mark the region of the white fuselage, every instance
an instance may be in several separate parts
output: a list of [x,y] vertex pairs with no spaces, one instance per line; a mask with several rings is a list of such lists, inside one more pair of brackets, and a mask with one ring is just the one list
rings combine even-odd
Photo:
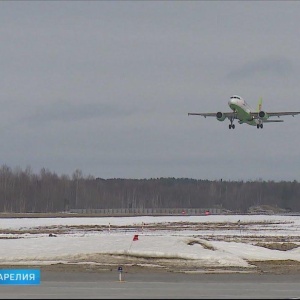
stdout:
[[231,97],[228,103],[229,107],[237,114],[237,119],[239,119],[239,124],[246,123],[254,126],[258,124],[260,122],[256,119],[253,119],[253,118],[250,113],[255,111],[246,103],[246,101],[244,99],[239,96],[235,95]]

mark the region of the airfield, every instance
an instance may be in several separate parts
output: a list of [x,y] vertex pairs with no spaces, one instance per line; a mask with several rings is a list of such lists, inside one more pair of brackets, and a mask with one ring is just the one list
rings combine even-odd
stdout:
[[0,266],[36,266],[45,271],[96,272],[115,272],[118,266],[123,266],[124,273],[147,272],[151,270],[156,272],[199,273],[250,273],[295,274],[300,273],[300,216],[266,215],[212,215],[208,216],[160,216],[154,217],[146,216],[124,217],[89,217],[5,218],[0,218]]
[[[39,269],[41,273],[41,284],[37,286],[0,286],[0,298],[5,299],[83,299],[87,298],[108,299],[202,299],[295,299],[300,297],[300,216],[272,215],[220,215],[198,216],[168,216],[102,217],[66,216],[36,217],[25,215],[21,217],[13,216],[0,217],[0,269]],[[122,267],[122,272],[117,271]]]

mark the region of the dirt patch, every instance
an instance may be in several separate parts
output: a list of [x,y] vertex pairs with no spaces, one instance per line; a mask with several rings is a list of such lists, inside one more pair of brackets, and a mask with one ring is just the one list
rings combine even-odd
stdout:
[[292,249],[297,248],[300,246],[294,243],[257,243],[256,246],[267,248],[273,250],[287,251]]
[[277,261],[271,260],[269,261],[255,261],[249,262],[253,265],[256,266],[258,272],[262,273],[283,274],[299,274],[300,272],[300,263],[299,261],[289,260],[279,260]]
[[4,265],[0,265],[0,269],[40,269],[42,273],[43,271],[54,272],[76,272],[91,273],[114,272],[118,272],[118,266],[122,266],[124,273],[145,273],[149,272],[164,273],[199,273],[199,272],[208,274],[211,273],[256,273],[258,269],[254,268],[249,269],[238,267],[210,267],[194,268],[190,266],[183,268],[170,267],[148,266],[136,264],[130,264],[110,265],[102,264],[104,265],[78,264],[70,264],[56,263],[58,264],[44,265]]
[[107,264],[94,264],[84,263],[80,264],[72,263],[67,264],[61,263],[46,265],[0,265],[0,269],[22,269],[27,268],[32,269],[36,268],[42,271],[63,272],[80,272],[89,273],[112,272],[117,272],[118,266],[122,266],[124,273],[158,272],[187,273],[200,272],[208,274],[211,273],[256,273],[260,274],[264,273],[277,274],[300,274],[300,262],[289,260],[285,261],[254,261],[250,262],[254,268],[230,267],[204,267],[200,268],[189,266],[185,268],[181,266],[180,268],[152,266],[148,265],[148,266],[137,264],[117,264],[113,265]]
[[191,245],[198,244],[202,246],[205,250],[206,249],[214,251],[217,250],[211,245],[209,245],[209,244],[202,241],[197,240],[193,240],[191,241],[190,241],[186,244]]

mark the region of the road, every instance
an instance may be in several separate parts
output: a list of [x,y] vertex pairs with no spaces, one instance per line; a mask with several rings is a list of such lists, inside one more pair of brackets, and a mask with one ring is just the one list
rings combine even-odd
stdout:
[[0,286],[0,299],[87,299],[91,298],[104,299],[144,299],[148,298],[165,299],[210,299],[263,299],[283,299],[300,298],[300,274],[294,275],[254,274],[190,274],[158,272],[121,274],[117,272],[90,273],[74,272],[76,273],[60,272],[50,272],[46,271],[41,273],[41,284],[38,286]]

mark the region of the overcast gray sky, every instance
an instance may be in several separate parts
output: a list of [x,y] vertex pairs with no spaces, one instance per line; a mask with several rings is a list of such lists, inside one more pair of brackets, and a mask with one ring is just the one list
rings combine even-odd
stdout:
[[267,111],[300,111],[300,47],[299,30],[300,2],[294,1],[0,1],[1,69],[0,92],[1,109],[0,113],[1,163],[13,168],[30,166],[35,174],[44,168],[61,175],[72,175],[76,169],[82,170],[84,176],[90,175],[103,178],[132,178],[136,179],[166,177],[218,180],[300,180],[300,116],[284,117],[284,123],[265,124],[264,129],[236,124],[236,130],[228,130],[229,121],[220,122],[213,118],[188,116],[188,112],[206,112],[229,111],[228,100],[234,94],[240,95],[255,109],[259,98],[263,97],[263,109]]

